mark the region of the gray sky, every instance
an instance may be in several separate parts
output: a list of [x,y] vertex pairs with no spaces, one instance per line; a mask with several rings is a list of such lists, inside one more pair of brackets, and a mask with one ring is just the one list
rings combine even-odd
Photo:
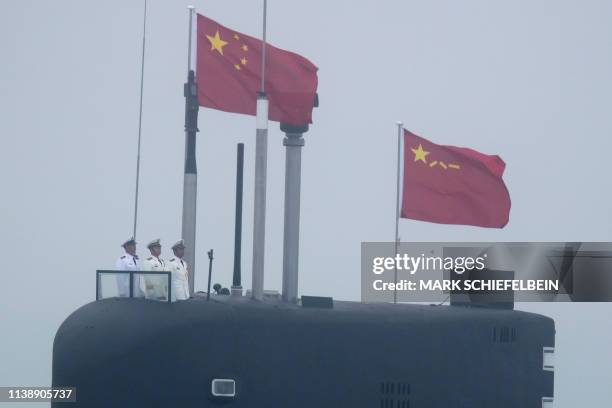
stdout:
[[[269,1],[269,39],[274,45],[300,53],[318,65],[320,102],[303,151],[300,294],[315,294],[350,300],[359,299],[360,242],[393,240],[395,197],[395,120],[403,120],[407,128],[437,143],[465,146],[501,156],[507,163],[505,178],[513,203],[509,225],[502,230],[440,225],[401,220],[400,233],[404,241],[612,241],[609,171],[612,123],[609,118],[612,99],[612,3],[605,1],[488,1],[484,0],[442,1]],[[3,144],[0,150],[0,252],[6,266],[0,291],[0,385],[45,385],[50,383],[51,349],[56,329],[70,312],[95,298],[94,270],[111,267],[121,252],[120,243],[131,235],[139,89],[142,1],[49,1],[3,0],[0,16],[0,136]],[[184,100],[181,92],[186,70],[187,4],[194,3],[198,11],[240,32],[260,36],[260,1],[149,1],[146,59],[140,209],[138,238],[141,244],[159,236],[166,245],[180,238],[184,141]],[[236,142],[246,142],[243,262],[244,287],[250,287],[253,167],[255,118],[201,109],[197,151],[199,178],[197,257],[200,268],[206,265],[206,250],[215,248],[214,280],[229,286],[232,267]],[[610,304],[524,305],[518,307],[556,318],[558,367],[556,374],[555,407],[605,406],[612,397]],[[284,168],[283,133],[271,122],[269,143],[266,289],[281,289]],[[205,288],[205,273],[196,274],[196,290]]]

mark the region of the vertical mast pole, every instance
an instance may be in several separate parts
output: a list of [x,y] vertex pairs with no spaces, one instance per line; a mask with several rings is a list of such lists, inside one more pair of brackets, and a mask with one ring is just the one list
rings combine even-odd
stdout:
[[192,70],[192,44],[193,22],[193,15],[195,11],[195,7],[192,5],[190,5],[187,7],[189,11],[188,22],[189,31],[188,32],[188,45],[187,66],[187,73]]
[[186,137],[185,148],[184,184],[183,193],[182,232],[182,237],[185,243],[185,259],[191,270],[188,276],[190,296],[194,293],[195,260],[197,192],[196,140],[199,105],[197,93],[197,85],[195,81],[195,73],[192,67],[192,42],[193,18],[195,11],[194,6],[188,6],[189,14],[189,20],[187,74],[187,81],[184,86],[185,106],[185,133]]
[[145,55],[146,33],[147,5],[147,0],[144,0],[143,25],[142,50],[141,63],[140,93],[139,109],[138,130],[137,155],[136,166],[136,175],[134,209],[133,232],[133,238],[136,239],[137,231],[138,206],[139,196],[140,159],[141,145],[142,123],[143,101],[144,77]]
[[[399,249],[399,244],[400,240],[399,233],[400,205],[400,179],[401,157],[401,140],[403,127],[403,123],[400,121],[396,122],[397,128],[397,169],[396,192],[396,202],[395,225],[395,233],[394,238],[395,244],[394,248],[395,254],[393,255],[397,256]],[[397,290],[396,288],[398,280],[397,263],[396,261],[394,271],[394,303],[397,303]]]
[[301,170],[301,153],[305,142],[302,134],[308,130],[308,124],[298,126],[281,123],[281,129],[286,135],[282,143],[286,148],[285,187],[284,220],[283,253],[283,265],[282,298],[285,302],[294,303],[298,302],[299,244],[300,218]]
[[266,55],[267,29],[267,0],[263,0],[263,11],[262,34],[262,46],[261,69],[261,74],[260,93],[265,95],[265,77]]
[[255,174],[254,193],[253,255],[252,276],[252,297],[257,300],[263,300],[265,253],[265,228],[266,206],[267,172],[268,118],[268,100],[265,91],[266,38],[267,14],[267,0],[263,0],[263,22],[261,68],[261,79],[260,90],[257,95],[256,118]]
[[242,232],[242,218],[243,196],[243,179],[244,157],[244,143],[238,143],[237,148],[236,193],[235,220],[234,264],[233,277],[231,291],[231,296],[242,296],[241,273],[241,254]]

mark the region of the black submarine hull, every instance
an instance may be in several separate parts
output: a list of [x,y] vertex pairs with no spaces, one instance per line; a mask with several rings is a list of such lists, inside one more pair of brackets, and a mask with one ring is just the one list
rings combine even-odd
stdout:
[[[542,408],[542,397],[553,397],[553,372],[543,369],[543,347],[554,347],[555,327],[552,319],[534,314],[509,310],[447,306],[372,304],[335,301],[332,309],[305,307],[278,302],[257,302],[247,298],[217,297],[208,301],[196,299],[168,304],[140,299],[106,299],[83,306],[66,319],[57,332],[53,348],[52,386],[76,386],[77,403],[52,402],[52,407],[182,407],[241,407],[488,408]],[[235,395],[231,397],[213,396],[211,388],[212,379],[231,379],[235,381]]]

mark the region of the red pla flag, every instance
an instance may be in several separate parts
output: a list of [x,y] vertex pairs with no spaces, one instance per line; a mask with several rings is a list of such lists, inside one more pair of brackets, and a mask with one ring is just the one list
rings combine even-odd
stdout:
[[447,224],[458,224],[500,228],[504,227],[508,222],[511,203],[510,197],[502,178],[506,163],[498,156],[484,154],[468,148],[440,145],[435,144],[404,129],[404,168],[403,191],[401,216],[405,218]]
[[[260,90],[261,78],[261,61],[262,41],[230,29],[198,13],[197,18],[197,50],[196,77],[198,85],[199,105],[228,112],[256,115],[257,94]],[[301,125],[312,123],[312,113],[318,81],[317,76],[317,67],[305,58],[293,53],[266,44],[265,90],[269,101],[269,119],[293,125]]]

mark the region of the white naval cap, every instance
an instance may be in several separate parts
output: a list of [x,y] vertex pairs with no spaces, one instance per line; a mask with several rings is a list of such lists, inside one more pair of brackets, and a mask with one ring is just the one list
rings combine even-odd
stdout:
[[160,239],[159,238],[151,241],[147,244],[147,248],[150,248],[155,246],[159,246],[161,247]]
[[135,241],[134,237],[130,237],[129,239],[125,241],[122,245],[124,247],[128,245],[136,245],[136,241]]
[[181,240],[177,241],[171,248],[173,249],[178,248],[185,248],[184,241],[182,238]]

